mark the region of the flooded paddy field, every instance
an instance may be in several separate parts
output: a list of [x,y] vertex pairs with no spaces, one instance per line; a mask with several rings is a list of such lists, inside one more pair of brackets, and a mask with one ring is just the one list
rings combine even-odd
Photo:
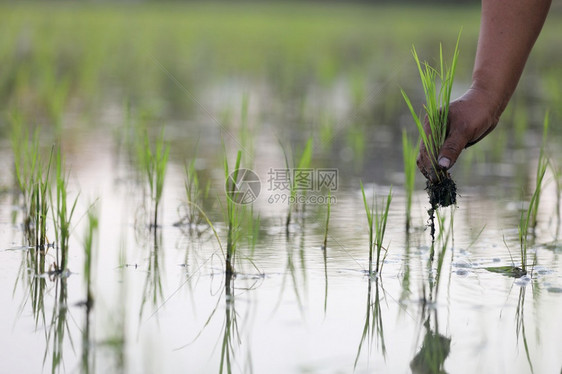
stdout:
[[[416,144],[417,133],[399,89],[406,89],[420,111],[423,98],[411,52],[412,43],[427,61],[437,58],[440,41],[450,55],[461,26],[460,54],[453,95],[460,95],[469,85],[479,23],[479,8],[295,4],[80,5],[54,4],[0,5],[0,111],[0,161],[5,172],[0,175],[0,373],[30,372],[356,373],[559,373],[562,367],[562,277],[560,228],[562,57],[559,33],[562,17],[556,8],[551,12],[514,97],[495,132],[464,153],[451,171],[458,188],[457,206],[438,210],[434,242],[427,227],[429,203],[422,174],[416,171],[412,194],[407,190],[402,136]],[[546,159],[548,163],[538,189],[537,176]],[[547,137],[542,136],[545,116],[550,120]]]

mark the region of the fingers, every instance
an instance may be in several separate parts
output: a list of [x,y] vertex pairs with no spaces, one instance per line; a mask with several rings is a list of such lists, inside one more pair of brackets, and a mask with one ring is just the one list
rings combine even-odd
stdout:
[[423,145],[421,146],[420,147],[420,152],[418,155],[416,162],[417,162],[417,166],[421,173],[428,179],[432,180],[432,170],[431,163],[424,148],[422,149]]
[[[491,132],[497,125],[501,112],[486,92],[471,88],[460,98],[450,103],[448,115],[448,122],[447,137],[440,148],[436,159],[432,157],[422,142],[417,162],[418,167],[424,176],[434,182],[438,180],[438,176],[450,169],[456,162],[463,149],[478,142]],[[424,129],[429,138],[431,132],[427,117],[424,122]]]
[[[466,134],[462,126],[450,126],[448,136],[440,149],[436,159],[432,159],[431,155],[427,151],[422,140],[420,147],[420,151],[417,160],[417,165],[422,174],[428,179],[433,182],[436,182],[440,179],[439,176],[452,167],[460,154],[467,144],[468,142]],[[426,134],[430,131],[427,127]]]
[[438,162],[438,166],[445,170],[447,170],[452,167],[455,163],[458,157],[462,151],[466,146],[468,142],[467,138],[462,131],[452,131],[447,138],[444,143],[440,150],[437,161]]

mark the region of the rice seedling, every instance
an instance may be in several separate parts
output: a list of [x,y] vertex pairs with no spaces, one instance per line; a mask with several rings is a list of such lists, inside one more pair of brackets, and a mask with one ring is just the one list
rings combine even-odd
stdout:
[[28,128],[24,125],[22,115],[16,112],[12,116],[11,140],[14,157],[14,165],[17,187],[21,194],[24,215],[23,220],[25,234],[26,233],[28,244],[35,246],[39,250],[45,250],[46,236],[46,220],[48,208],[48,199],[50,184],[49,179],[52,156],[52,150],[46,167],[43,162],[39,147],[39,130],[36,129],[31,139]]
[[190,233],[200,225],[204,221],[204,217],[200,214],[199,207],[202,207],[205,200],[207,200],[210,189],[210,180],[202,187],[200,181],[195,165],[195,159],[193,159],[185,169],[186,178],[184,184],[187,204],[186,207],[186,211],[182,214],[182,218],[178,224],[185,223],[189,224]]
[[414,46],[412,52],[418,69],[425,96],[424,110],[430,129],[429,134],[425,132],[422,119],[416,112],[407,94],[402,89],[402,95],[408,107],[416,125],[423,144],[430,158],[437,181],[427,181],[427,190],[429,195],[431,207],[430,217],[432,212],[440,206],[447,206],[456,204],[456,186],[449,173],[441,169],[437,164],[439,151],[446,138],[447,124],[451,94],[459,52],[460,33],[459,33],[450,67],[445,64],[443,58],[443,50],[440,44],[439,69],[433,67],[427,62],[421,62]]
[[45,171],[40,158],[39,153],[36,153],[38,161],[36,161],[38,166],[32,179],[32,187],[29,206],[29,211],[26,223],[29,241],[36,249],[44,254],[46,252],[47,236],[47,218],[49,207],[48,203],[50,194],[50,172],[52,157],[52,150],[46,170]]
[[[383,244],[386,228],[389,209],[392,198],[392,189],[390,189],[386,199],[386,203],[381,210],[375,200],[375,195],[373,191],[372,201],[370,205],[367,200],[362,182],[360,182],[362,195],[369,228],[369,268],[368,272],[370,277],[378,274],[382,271],[381,254],[383,248],[387,253],[387,249],[383,247]],[[376,250],[376,256],[374,272],[373,271],[373,255]]]
[[[535,189],[526,209],[522,207],[519,219],[518,230],[519,247],[520,253],[521,266],[517,267],[514,262],[511,266],[487,267],[486,270],[502,274],[511,277],[520,278],[528,273],[528,258],[529,234],[535,229],[543,182],[549,163],[548,159],[545,154],[546,143],[548,134],[549,118],[547,112],[543,125],[543,140],[540,151],[537,168]],[[536,260],[536,254],[533,263],[533,267]]]
[[140,152],[140,160],[149,184],[150,194],[154,209],[153,216],[153,221],[150,227],[156,230],[158,226],[158,215],[163,192],[165,176],[168,162],[170,146],[164,141],[164,129],[163,127],[156,141],[154,147],[151,146],[147,130],[145,131],[143,145]]
[[38,131],[35,131],[33,138],[30,139],[28,127],[23,124],[23,116],[18,112],[13,112],[10,118],[11,122],[10,138],[14,160],[14,168],[16,179],[16,183],[19,190],[23,197],[24,204],[28,203],[29,200],[30,188],[35,171],[37,159],[38,145]]
[[521,269],[523,273],[527,273],[527,253],[529,242],[529,231],[535,232],[534,231],[536,227],[538,210],[539,206],[544,176],[545,176],[549,161],[545,154],[546,143],[548,134],[549,118],[547,111],[543,124],[543,138],[538,161],[536,177],[536,185],[527,209],[523,209],[520,216],[520,220],[518,228],[521,260]]
[[296,202],[298,192],[301,191],[304,195],[306,192],[306,187],[310,180],[309,181],[310,173],[309,175],[313,148],[313,139],[309,138],[295,168],[291,168],[289,162],[287,154],[282,144],[281,145],[284,154],[287,171],[288,173],[290,194],[289,199],[289,207],[285,227],[286,225],[286,234],[289,235],[289,228],[292,218],[293,208],[298,210],[299,206]]
[[535,191],[536,197],[533,203],[534,207],[530,207],[532,213],[531,216],[531,220],[530,224],[534,232],[537,224],[538,207],[540,203],[541,194],[542,188],[542,181],[547,168],[549,163],[549,161],[545,154],[547,145],[548,138],[549,120],[549,112],[547,111],[544,118],[543,123],[543,130],[541,147],[539,153],[539,157],[536,176],[536,187]]
[[536,212],[538,209],[538,205],[540,197],[541,185],[545,175],[547,164],[545,159],[543,164],[539,159],[539,170],[538,168],[536,187],[532,196],[527,209],[521,211],[520,220],[518,228],[521,260],[521,268],[524,274],[527,272],[527,267],[528,263],[527,258],[527,252],[529,244],[529,233],[533,228],[533,217],[536,217]]
[[29,245],[34,246],[36,250],[46,252],[46,224],[49,205],[48,201],[50,186],[50,171],[53,151],[51,150],[47,165],[43,161],[39,145],[39,129],[35,130],[30,140],[29,128],[24,125],[22,114],[14,112],[11,118],[11,140],[14,157],[14,165],[17,187],[22,197],[24,231]]
[[245,151],[243,154],[244,159],[244,163],[249,168],[254,157],[253,143],[254,143],[251,130],[248,123],[248,113],[250,100],[248,94],[244,94],[242,98],[241,111],[240,126],[240,130],[241,148]]
[[51,195],[52,214],[55,227],[55,236],[57,244],[55,273],[61,274],[67,270],[68,262],[68,252],[69,248],[68,243],[70,236],[70,226],[78,200],[78,194],[69,205],[68,196],[68,175],[66,169],[64,157],[59,146],[55,153],[55,182],[56,196]]
[[410,141],[405,130],[402,131],[402,145],[404,168],[404,173],[405,177],[404,186],[406,194],[406,234],[409,233],[411,222],[411,210],[413,193],[415,186],[415,179],[417,167],[416,164],[416,158],[419,151],[419,141],[415,144]]
[[226,185],[227,198],[226,201],[226,221],[228,225],[226,257],[226,273],[227,277],[231,276],[234,272],[234,264],[236,252],[239,233],[240,217],[239,207],[236,203],[230,196],[234,196],[237,192],[238,174],[241,160],[242,152],[238,151],[234,168],[232,174],[230,172],[227,157],[224,157],[224,166]]

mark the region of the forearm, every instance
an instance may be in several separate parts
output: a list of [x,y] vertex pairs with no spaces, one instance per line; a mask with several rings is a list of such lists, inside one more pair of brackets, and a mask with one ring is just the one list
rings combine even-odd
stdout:
[[541,30],[552,0],[482,0],[482,11],[480,33],[474,67],[472,88],[480,92],[489,99],[493,116],[499,117],[505,108],[517,85],[531,50]]

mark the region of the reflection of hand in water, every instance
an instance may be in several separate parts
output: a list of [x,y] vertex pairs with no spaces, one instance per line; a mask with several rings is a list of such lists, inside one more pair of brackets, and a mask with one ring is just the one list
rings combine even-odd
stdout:
[[409,364],[413,374],[442,374],[446,373],[443,367],[445,359],[447,358],[450,352],[450,347],[451,339],[431,330],[428,319],[425,323],[426,332],[421,349],[415,356]]

